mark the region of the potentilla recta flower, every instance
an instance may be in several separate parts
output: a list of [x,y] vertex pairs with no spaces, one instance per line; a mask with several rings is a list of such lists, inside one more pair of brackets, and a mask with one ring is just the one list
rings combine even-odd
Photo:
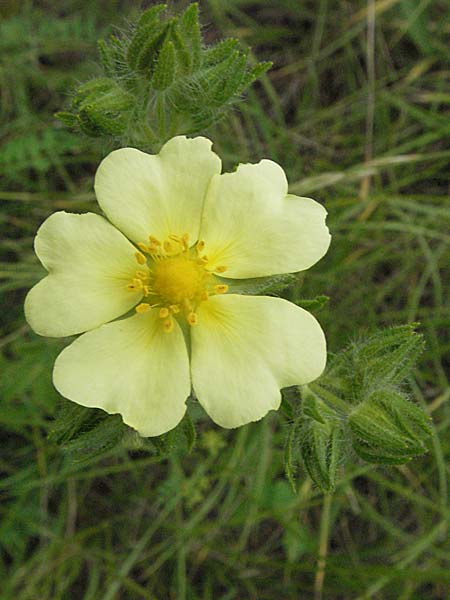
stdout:
[[156,156],[129,147],[111,152],[101,163],[95,177],[95,191],[100,206],[109,221],[96,214],[53,213],[41,226],[35,239],[35,252],[49,274],[31,289],[25,301],[25,313],[30,326],[40,335],[58,337],[84,333],[58,355],[53,372],[53,383],[63,396],[85,406],[121,414],[125,422],[144,436],[157,436],[175,427],[183,417],[191,391],[216,423],[229,429],[260,419],[270,410],[279,408],[282,387],[311,382],[322,373],[326,360],[326,342],[321,327],[311,314],[282,298],[231,294],[232,281],[307,270],[326,253],[330,242],[325,209],[312,199],[289,195],[287,181],[281,166],[269,160],[239,166],[235,172],[221,174],[221,160],[211,149],[211,141],[202,137],[191,139],[181,136],[168,141]]

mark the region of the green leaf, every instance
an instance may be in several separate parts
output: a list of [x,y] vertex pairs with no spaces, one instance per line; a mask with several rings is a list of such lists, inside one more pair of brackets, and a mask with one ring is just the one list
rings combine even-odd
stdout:
[[233,38],[229,38],[220,42],[214,46],[205,50],[203,54],[203,67],[208,67],[217,65],[225,60],[236,51],[240,50],[240,43],[238,39]]

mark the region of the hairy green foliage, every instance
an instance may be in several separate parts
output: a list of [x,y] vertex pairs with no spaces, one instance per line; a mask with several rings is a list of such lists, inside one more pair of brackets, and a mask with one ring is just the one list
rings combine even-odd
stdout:
[[246,88],[270,67],[270,63],[261,63],[248,67],[248,52],[235,40],[227,40],[205,49],[201,37],[197,3],[191,3],[182,15],[165,17],[166,5],[158,4],[145,11],[127,36],[119,37],[112,35],[108,41],[99,42],[99,51],[105,77],[99,77],[79,87],[74,94],[69,111],[58,113],[58,117],[67,125],[94,137],[112,137],[122,145],[131,143],[141,148],[155,148],[176,134],[196,134],[220,119],[228,106],[237,101]]
[[383,464],[401,464],[427,451],[431,433],[430,420],[421,407],[411,401],[402,384],[409,375],[423,348],[423,337],[415,331],[413,324],[380,330],[367,337],[358,340],[332,358],[325,374],[315,382],[301,388],[301,407],[288,415],[292,422],[291,429],[286,444],[286,472],[289,480],[293,483],[293,475],[300,460],[314,483],[324,491],[329,492],[333,490],[338,480],[338,469],[355,453],[362,459],[370,463]]

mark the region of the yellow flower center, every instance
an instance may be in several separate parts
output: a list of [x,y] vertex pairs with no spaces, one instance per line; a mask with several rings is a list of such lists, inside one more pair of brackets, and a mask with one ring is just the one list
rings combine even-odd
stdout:
[[[163,326],[166,332],[172,331],[174,327],[173,315],[184,316],[190,325],[197,325],[198,317],[195,311],[200,302],[207,300],[210,294],[220,294],[227,293],[228,285],[218,283],[215,274],[221,274],[226,271],[226,266],[209,265],[208,257],[203,252],[205,245],[203,241],[199,241],[194,248],[189,248],[189,238],[187,234],[181,237],[172,235],[162,243],[153,236],[149,236],[149,243],[143,243],[137,244],[142,252],[136,252],[135,257],[141,268],[127,287],[131,291],[141,291],[149,301],[141,303],[135,308],[138,313],[144,313],[154,308],[159,308],[159,316],[163,321]],[[145,254],[150,256],[149,262]]]
[[202,265],[198,264],[196,260],[189,259],[184,254],[173,258],[164,259],[156,263],[152,270],[153,276],[152,287],[157,295],[166,303],[170,305],[180,304],[183,305],[194,300],[200,293],[206,289],[205,285],[210,275]]

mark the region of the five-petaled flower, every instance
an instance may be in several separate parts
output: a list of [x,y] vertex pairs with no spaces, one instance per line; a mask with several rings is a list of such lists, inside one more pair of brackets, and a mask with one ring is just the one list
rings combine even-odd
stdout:
[[255,164],[241,164],[234,173],[221,174],[221,162],[206,138],[175,137],[166,143],[158,155],[150,155],[129,147],[111,152],[102,162],[94,179],[98,202],[110,222],[96,214],[53,213],[39,228],[34,250],[49,274],[32,288],[26,299],[25,312],[29,324],[39,335],[59,337],[82,333],[55,361],[53,383],[63,396],[82,405],[121,414],[124,421],[144,436],[157,436],[175,427],[184,415],[191,390],[214,422],[230,429],[262,418],[269,410],[279,408],[281,387],[311,382],[323,372],[326,359],[326,341],[319,324],[311,314],[282,298],[231,294],[232,281],[307,270],[326,253],[330,242],[325,209],[313,200],[287,194],[287,180],[281,167],[268,159]]

